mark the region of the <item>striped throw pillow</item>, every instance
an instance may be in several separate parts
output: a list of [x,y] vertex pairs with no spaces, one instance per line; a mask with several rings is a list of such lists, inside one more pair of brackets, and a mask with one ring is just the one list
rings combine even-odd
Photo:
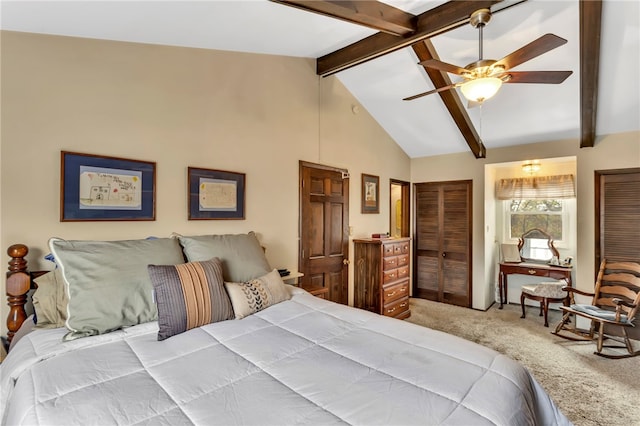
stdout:
[[222,321],[234,318],[233,308],[225,290],[222,272],[222,263],[220,259],[214,258],[208,261],[192,262],[175,265],[148,265],[148,272],[155,291],[156,302],[158,311],[158,323],[159,327],[158,340],[163,340],[169,337],[206,324]]

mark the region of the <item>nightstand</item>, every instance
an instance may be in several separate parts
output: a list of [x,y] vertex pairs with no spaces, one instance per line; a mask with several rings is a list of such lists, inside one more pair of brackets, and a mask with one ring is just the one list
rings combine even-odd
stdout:
[[301,272],[295,271],[293,273],[292,271],[289,275],[283,276],[281,277],[283,281],[287,284],[298,286],[299,286],[299,281],[297,280],[305,275]]
[[301,289],[302,288],[310,293],[315,296],[324,299],[326,299],[326,295],[329,291],[329,287],[313,286],[306,287],[301,285]]
[[304,273],[299,272],[295,271],[286,276],[282,277],[282,279],[286,284],[290,284],[296,286],[305,290],[317,297],[325,299],[327,297],[325,296],[329,291],[329,287],[313,286],[304,286],[299,283],[299,278],[303,277]]

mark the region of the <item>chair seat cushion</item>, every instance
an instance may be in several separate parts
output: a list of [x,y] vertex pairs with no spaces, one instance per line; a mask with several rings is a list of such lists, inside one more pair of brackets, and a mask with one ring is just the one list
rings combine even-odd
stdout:
[[[582,312],[591,316],[604,319],[604,320],[615,321],[615,312],[610,310],[606,310],[592,305],[576,304],[571,305],[571,309],[578,312]],[[627,315],[621,313],[620,318],[620,323],[627,323],[628,319]]]
[[535,296],[548,298],[561,299],[567,297],[567,292],[562,290],[562,287],[567,284],[563,281],[557,281],[553,282],[544,282],[535,284],[527,285],[522,286],[522,292],[528,294]]

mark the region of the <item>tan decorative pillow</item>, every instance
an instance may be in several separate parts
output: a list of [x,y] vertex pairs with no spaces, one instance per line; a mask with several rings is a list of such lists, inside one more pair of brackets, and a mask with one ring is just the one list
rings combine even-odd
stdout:
[[231,300],[236,319],[240,319],[283,301],[290,299],[290,294],[276,269],[260,277],[242,283],[236,282],[225,282],[225,286]]
[[53,328],[64,327],[67,316],[67,312],[68,298],[64,286],[64,279],[59,268],[39,277],[34,280],[38,287],[32,297],[37,322],[35,328]]

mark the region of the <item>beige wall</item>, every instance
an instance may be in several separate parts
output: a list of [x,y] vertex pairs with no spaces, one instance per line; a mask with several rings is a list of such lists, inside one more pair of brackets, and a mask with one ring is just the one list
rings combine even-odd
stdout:
[[[315,75],[314,60],[7,32],[2,32],[1,70],[0,221],[1,250],[18,241],[31,247],[29,260],[34,267],[51,268],[41,257],[47,253],[46,242],[51,235],[71,239],[120,239],[167,236],[173,231],[185,234],[258,232],[272,266],[296,268],[298,231],[298,160],[302,160],[349,169],[350,175],[350,220],[355,238],[389,230],[389,178],[417,182],[474,179],[473,307],[484,310],[493,300],[493,271],[490,266],[492,238],[485,246],[485,226],[495,226],[494,209],[490,206],[485,219],[485,191],[491,191],[491,176],[485,180],[485,165],[526,159],[577,156],[578,215],[577,286],[586,288],[592,280],[594,248],[593,170],[640,167],[640,132],[600,137],[595,148],[581,149],[577,140],[550,142],[488,151],[487,159],[476,160],[471,153],[466,153],[410,160],[334,76],[322,79]],[[98,222],[64,223],[59,221],[59,165],[61,149],[157,162],[157,189],[156,222]],[[186,203],[187,166],[243,172],[247,177],[246,221],[187,221]],[[360,173],[380,175],[381,214],[360,214]],[[7,315],[6,303],[0,303],[1,318]]]
[[579,148],[579,140],[571,140],[547,142],[496,149],[488,149],[486,159],[475,159],[471,153],[467,153],[420,158],[411,160],[411,181],[415,183],[433,181],[473,179],[473,307],[477,309],[486,309],[494,301],[495,262],[494,253],[490,252],[495,234],[495,210],[493,196],[488,192],[493,190],[493,183],[485,180],[495,179],[496,172],[487,172],[485,179],[485,165],[525,160],[575,156],[577,163],[577,242],[574,274],[577,288],[589,289],[593,285],[594,273],[595,216],[594,191],[594,170],[601,170],[640,167],[640,132],[627,133],[598,137],[594,148]]
[[[3,252],[11,244],[22,242],[30,247],[29,261],[33,267],[49,269],[52,265],[42,259],[49,236],[71,239],[127,239],[169,235],[173,232],[188,234],[258,232],[273,267],[296,268],[298,236],[298,160],[346,168],[350,173],[350,221],[356,237],[388,230],[389,208],[383,204],[379,215],[360,215],[360,172],[381,176],[381,200],[388,199],[389,178],[409,180],[409,159],[361,106],[357,114],[352,111],[357,102],[335,77],[320,79],[315,73],[315,61],[305,59],[6,32],[2,32],[2,94],[0,239]],[[156,220],[147,222],[59,222],[60,150],[138,159],[157,162],[157,191]],[[208,221],[188,221],[186,204],[187,166],[242,172],[246,174],[246,220]],[[6,302],[1,304],[3,335],[5,331]]]

